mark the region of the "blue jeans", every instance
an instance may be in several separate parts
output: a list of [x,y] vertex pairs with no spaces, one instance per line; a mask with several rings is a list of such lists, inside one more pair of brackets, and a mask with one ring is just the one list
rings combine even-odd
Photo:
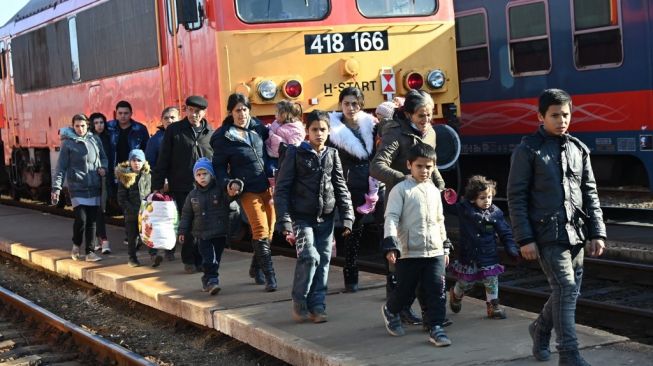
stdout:
[[397,284],[393,291],[390,295],[386,302],[387,310],[396,315],[402,310],[411,305],[415,298],[416,289],[420,286],[421,288],[420,298],[422,303],[426,304],[426,316],[424,319],[425,323],[430,327],[437,325],[442,326],[446,315],[445,267],[445,261],[444,256],[436,256],[438,257],[415,258],[410,258],[398,259],[396,263]]
[[219,277],[218,270],[221,259],[226,243],[226,237],[219,237],[205,240],[199,239],[198,242],[198,247],[202,260],[202,266],[204,271],[204,275],[202,278],[202,285],[219,284]]
[[327,289],[328,273],[331,254],[334,228],[334,217],[331,215],[321,222],[311,222],[300,220],[296,220],[293,228],[297,239],[295,245],[297,256],[292,293],[293,301],[306,306],[309,311],[314,312],[326,309],[325,300]]
[[575,316],[576,304],[582,281],[584,250],[582,245],[571,246],[563,243],[556,243],[539,246],[539,262],[546,276],[552,291],[539,316],[538,323],[541,332],[548,333],[555,328],[558,351],[572,351],[578,349],[578,344],[575,326]]

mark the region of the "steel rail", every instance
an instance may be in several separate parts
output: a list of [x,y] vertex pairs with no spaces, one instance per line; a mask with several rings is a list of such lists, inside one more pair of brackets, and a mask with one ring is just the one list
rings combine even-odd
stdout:
[[135,353],[93,334],[69,321],[66,320],[54,314],[49,311],[37,306],[32,302],[0,286],[0,301],[20,311],[30,317],[36,319],[40,322],[48,325],[64,333],[70,334],[77,344],[85,346],[97,352],[98,356],[98,360],[108,359],[114,362],[112,364],[124,366],[151,366],[155,364]]

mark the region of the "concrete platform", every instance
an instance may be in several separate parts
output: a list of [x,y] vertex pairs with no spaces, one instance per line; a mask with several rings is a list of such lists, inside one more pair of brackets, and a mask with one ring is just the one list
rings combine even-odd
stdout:
[[[428,364],[453,365],[499,365],[556,364],[557,356],[547,363],[536,362],[530,355],[531,342],[527,332],[527,325],[536,315],[515,309],[507,309],[509,319],[500,321],[484,319],[485,305],[481,301],[465,298],[462,313],[449,315],[455,324],[446,329],[454,344],[447,348],[436,348],[429,344],[420,327],[409,327],[406,337],[394,338],[386,333],[380,313],[385,293],[383,276],[361,273],[361,291],[355,294],[342,294],[342,269],[335,267],[331,269],[327,301],[329,322],[322,324],[295,324],[290,317],[290,289],[294,267],[293,258],[274,257],[280,290],[273,293],[265,293],[262,287],[253,284],[247,273],[251,254],[226,250],[220,269],[222,290],[216,298],[200,291],[200,274],[186,275],[180,260],[165,262],[156,270],[147,266],[132,268],[127,266],[126,246],[122,244],[123,228],[108,227],[113,253],[100,262],[91,263],[70,260],[72,220],[28,210],[0,205],[0,250],[62,275],[87,282],[93,285],[204,326],[211,327],[295,365],[405,365]],[[653,354],[652,348],[631,343],[625,338],[587,327],[578,326],[580,341],[592,365],[650,364]],[[144,265],[150,262],[147,254],[141,251],[140,258]]]

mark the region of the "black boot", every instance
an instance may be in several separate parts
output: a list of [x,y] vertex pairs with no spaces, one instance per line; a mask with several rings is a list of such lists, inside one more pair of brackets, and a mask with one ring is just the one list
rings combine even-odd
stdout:
[[546,332],[541,329],[540,325],[539,318],[529,325],[528,330],[533,342],[532,349],[532,353],[535,358],[539,361],[546,361],[550,360],[551,352],[549,347],[551,335],[550,331]]
[[255,242],[255,251],[258,262],[260,267],[264,273],[266,282],[265,289],[268,292],[272,292],[277,290],[277,284],[274,270],[271,255],[270,243],[267,239],[263,239]]
[[252,259],[249,270],[249,276],[254,279],[257,285],[261,285],[265,284],[265,279],[264,274],[259,264],[257,259],[256,254],[253,254]]
[[558,366],[591,366],[580,354],[578,350],[572,351],[559,351],[559,361]]

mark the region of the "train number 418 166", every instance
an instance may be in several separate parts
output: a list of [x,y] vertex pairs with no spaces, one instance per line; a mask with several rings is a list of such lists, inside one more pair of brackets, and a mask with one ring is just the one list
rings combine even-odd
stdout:
[[388,38],[387,31],[376,31],[372,32],[352,32],[338,33],[310,34],[304,36],[305,46],[305,54],[318,54],[331,53],[354,52],[363,52],[388,50]]

